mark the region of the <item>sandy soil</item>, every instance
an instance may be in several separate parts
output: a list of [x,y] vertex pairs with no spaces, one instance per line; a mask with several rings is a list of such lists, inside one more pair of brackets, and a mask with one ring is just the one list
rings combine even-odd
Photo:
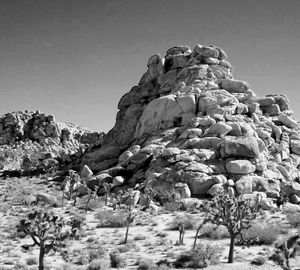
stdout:
[[[64,207],[58,207],[51,209],[68,220],[74,213],[86,216],[81,232],[82,235],[79,240],[68,240],[66,249],[68,253],[64,260],[61,254],[50,252],[45,259],[45,265],[50,269],[87,269],[88,262],[79,257],[93,246],[104,248],[107,258],[109,253],[119,250],[126,261],[126,267],[121,269],[137,269],[137,262],[142,259],[149,258],[156,262],[165,259],[171,262],[175,260],[181,252],[190,250],[194,240],[195,230],[188,230],[185,235],[183,246],[175,245],[178,238],[178,230],[170,230],[171,221],[179,214],[162,211],[156,215],[136,210],[137,215],[134,222],[129,231],[129,243],[125,248],[122,242],[127,228],[99,228],[99,221],[96,217],[97,209],[86,213],[73,206],[71,202],[67,202]],[[20,246],[26,243],[30,244],[32,240],[28,237],[20,239],[17,236],[15,227],[21,217],[27,214],[32,206],[25,205],[19,202],[23,197],[33,196],[39,191],[47,192],[61,198],[61,194],[54,185],[36,185],[42,179],[23,179],[0,179],[0,269],[37,269],[37,260],[39,251],[37,246],[25,252]],[[235,246],[235,264],[226,264],[229,246],[229,239],[214,240],[202,238],[196,243],[210,243],[217,244],[222,248],[219,264],[209,266],[205,269],[218,270],[247,270],[254,269],[275,270],[281,268],[268,259],[262,266],[254,266],[249,263],[259,255],[267,257],[271,255],[274,250],[274,246],[253,246],[244,248],[240,246]],[[292,269],[300,269],[300,253],[291,262]],[[266,219],[283,220],[285,215],[268,213]],[[191,214],[201,221],[202,213]],[[12,184],[9,188],[7,182]],[[29,266],[31,260],[34,264]],[[79,200],[76,205],[81,205]],[[83,265],[77,265],[80,261]],[[73,263],[77,260],[77,264]]]

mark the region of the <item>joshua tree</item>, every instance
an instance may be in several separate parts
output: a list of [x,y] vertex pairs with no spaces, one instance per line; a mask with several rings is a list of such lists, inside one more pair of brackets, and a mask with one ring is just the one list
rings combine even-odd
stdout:
[[110,197],[110,193],[111,189],[115,186],[112,184],[108,183],[104,182],[106,183],[103,183],[103,187],[105,191],[105,205],[107,205],[108,201],[108,197]]
[[63,246],[64,241],[70,234],[68,230],[65,231],[63,230],[66,224],[63,219],[51,212],[45,211],[41,209],[37,209],[39,210],[34,210],[28,214],[27,218],[20,220],[20,221],[17,227],[18,231],[22,232],[31,237],[33,241],[33,245],[25,245],[22,247],[27,248],[38,245],[40,249],[39,258],[39,270],[44,270],[44,258],[45,254],[48,254],[51,250],[56,251]]
[[277,206],[278,209],[280,209],[283,205],[289,201],[289,198],[288,194],[286,190],[286,188],[282,187],[281,188],[281,189],[279,193],[279,196],[276,198],[275,202]]
[[73,239],[78,240],[80,236],[80,230],[84,220],[84,217],[80,216],[73,216],[70,221],[69,224],[71,227],[70,238]]
[[67,199],[70,200],[72,196],[72,192],[73,192],[76,186],[76,184],[80,183],[81,180],[79,174],[74,171],[71,170],[69,173],[69,177],[68,175],[64,180],[62,184],[63,196],[64,199],[65,193],[67,193]]
[[98,197],[97,193],[99,188],[97,185],[93,191],[91,189],[87,188],[88,194],[87,200],[86,203],[85,209],[86,213],[88,211],[88,207],[89,203],[92,199],[96,200]]
[[131,224],[134,220],[135,217],[133,213],[132,214],[132,209],[134,198],[134,193],[132,189],[128,189],[129,201],[128,211],[129,211],[127,218],[127,224],[125,237],[124,244],[126,244],[127,243],[129,230]]
[[154,189],[150,188],[146,188],[148,189],[145,189],[144,193],[146,197],[146,204],[144,208],[144,209],[148,209],[149,208],[151,203],[153,200],[153,199],[157,194],[157,193]]
[[184,222],[179,222],[177,228],[178,226],[179,234],[179,239],[178,244],[180,245],[184,245],[183,241],[184,239],[185,229]]
[[283,243],[279,244],[276,245],[276,249],[275,253],[269,258],[272,260],[276,263],[284,270],[291,270],[290,262],[290,258],[295,257],[295,256],[297,249],[296,247],[300,237],[299,233],[290,237],[285,241]]
[[120,209],[121,203],[121,199],[124,193],[122,190],[120,190],[116,192],[111,194],[111,195],[113,199],[113,209],[116,210],[117,206],[118,205]]
[[233,263],[233,259],[235,239],[237,235],[241,234],[242,231],[249,228],[251,220],[255,219],[259,208],[258,203],[258,198],[254,203],[249,200],[244,200],[240,197],[235,197],[234,195],[224,194],[220,194],[215,197],[209,205],[207,209],[207,219],[212,223],[218,225],[222,225],[226,226],[230,235],[230,246],[228,259],[228,263]]
[[202,222],[201,222],[197,228],[194,240],[193,247],[194,252],[196,248],[197,239],[200,231],[207,222],[208,224],[209,220],[207,218],[207,212],[205,216],[205,217]]

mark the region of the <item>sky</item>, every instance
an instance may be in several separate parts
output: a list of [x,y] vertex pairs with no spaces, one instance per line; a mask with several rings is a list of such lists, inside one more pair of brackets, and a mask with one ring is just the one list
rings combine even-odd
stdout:
[[253,91],[259,96],[280,93],[288,96],[296,118],[300,119],[299,93],[300,61],[300,0],[143,0],[0,0],[0,115],[17,110],[36,110],[55,115],[57,120],[63,122],[70,121],[97,131],[108,131],[114,126],[117,110],[117,105],[120,98],[139,82],[142,75],[147,70],[146,63],[151,55],[158,53],[164,56],[167,49],[176,45],[188,45],[192,48],[197,44],[208,45],[213,44],[222,48],[228,53],[229,60],[234,67],[234,78],[249,82]]

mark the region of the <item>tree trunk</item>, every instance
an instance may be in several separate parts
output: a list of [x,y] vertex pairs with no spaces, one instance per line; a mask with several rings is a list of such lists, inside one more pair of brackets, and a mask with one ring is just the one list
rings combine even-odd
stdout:
[[236,235],[235,234],[231,234],[230,237],[230,246],[228,259],[228,263],[233,263],[233,259],[234,249],[235,239]]
[[124,243],[125,245],[127,243],[129,230],[130,224],[130,222],[128,222],[126,232]]
[[44,259],[45,251],[45,247],[43,242],[40,243],[40,247],[39,262],[39,270],[44,270]]
[[194,252],[196,248],[196,244],[197,240],[200,230],[203,226],[203,224],[201,224],[197,229],[196,234],[194,240],[193,248]]

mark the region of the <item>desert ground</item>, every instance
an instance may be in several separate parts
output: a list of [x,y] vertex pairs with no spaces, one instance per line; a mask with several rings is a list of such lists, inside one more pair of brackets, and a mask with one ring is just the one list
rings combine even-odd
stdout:
[[[173,263],[181,253],[191,251],[197,226],[203,219],[203,212],[196,209],[188,211],[178,211],[174,205],[170,205],[156,209],[142,211],[138,205],[133,210],[135,218],[129,229],[128,242],[124,244],[127,211],[125,206],[121,204],[121,209],[113,210],[109,202],[106,207],[102,196],[91,200],[86,213],[84,198],[78,199],[74,207],[72,200],[64,199],[64,205],[62,205],[62,192],[59,185],[47,181],[47,177],[37,178],[13,178],[1,179],[0,228],[0,269],[38,269],[38,258],[39,250],[37,246],[25,250],[21,245],[32,243],[31,237],[18,235],[16,226],[22,218],[28,214],[33,208],[38,207],[52,211],[67,220],[77,217],[83,221],[78,234],[78,239],[69,239],[65,241],[65,246],[57,252],[50,251],[45,257],[45,269],[110,269],[110,253],[116,253],[119,261],[115,268],[124,269],[173,269]],[[197,245],[202,245],[207,248],[205,254],[210,257],[206,269],[241,269],[245,270],[256,269],[283,269],[272,261],[267,259],[274,253],[276,243],[285,239],[290,235],[298,231],[300,225],[299,212],[291,211],[287,214],[280,210],[273,211],[262,211],[254,222],[252,233],[260,237],[262,243],[248,246],[235,245],[234,264],[228,264],[227,260],[229,245],[229,237],[226,228],[216,228],[210,224],[205,225],[200,231],[200,236],[197,240]],[[42,202],[37,205],[29,205],[35,198],[36,194],[42,192],[56,196],[58,204],[55,208]],[[178,238],[179,234],[176,223],[179,219],[185,219],[186,229],[183,245],[178,245]],[[300,252],[297,251],[296,257],[290,259],[291,269],[300,269]],[[260,266],[252,264],[255,259],[261,261]],[[96,268],[91,265],[96,262],[101,266]],[[155,265],[160,261],[165,263],[159,266]]]

